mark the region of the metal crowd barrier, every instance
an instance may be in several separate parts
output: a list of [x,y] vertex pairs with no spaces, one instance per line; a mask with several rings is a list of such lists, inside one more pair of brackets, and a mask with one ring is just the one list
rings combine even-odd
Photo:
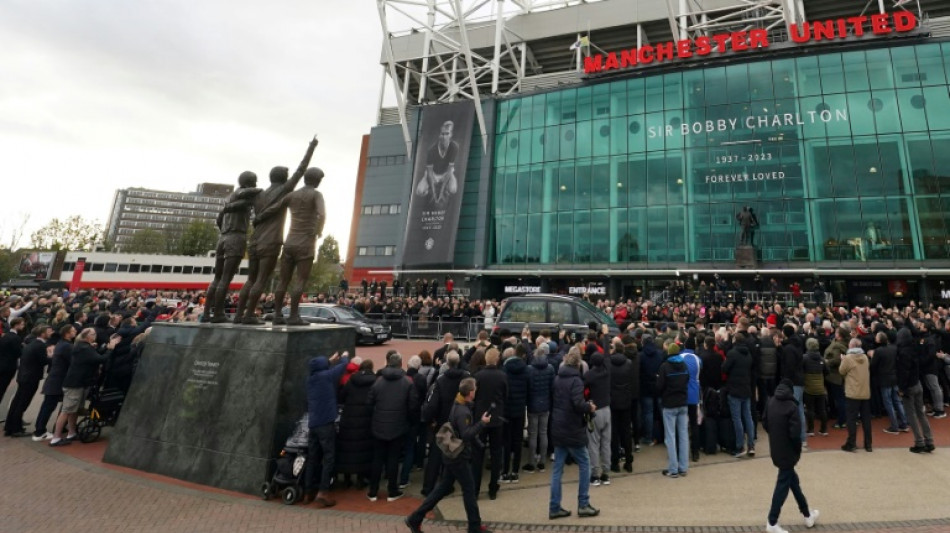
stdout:
[[444,320],[440,317],[428,317],[388,314],[366,314],[368,319],[390,326],[394,338],[400,338],[411,339],[415,338],[430,339],[441,339],[445,333],[451,333],[456,340],[472,341],[476,340],[479,332],[485,328],[485,321],[483,317],[466,318],[459,320]]
[[[785,306],[796,306],[798,302],[790,291],[777,291],[773,293],[769,291],[742,291],[743,301],[750,303],[768,304],[775,301]],[[698,291],[694,290],[692,292],[682,295],[686,302],[692,302],[708,304],[715,302],[720,304],[737,303],[739,299],[739,291],[725,291],[709,290],[703,299]],[[677,296],[672,290],[650,291],[650,300],[662,305],[676,300]],[[813,291],[802,291],[801,300],[808,304],[816,304]],[[833,297],[828,291],[824,293],[824,305],[829,306],[833,304]]]

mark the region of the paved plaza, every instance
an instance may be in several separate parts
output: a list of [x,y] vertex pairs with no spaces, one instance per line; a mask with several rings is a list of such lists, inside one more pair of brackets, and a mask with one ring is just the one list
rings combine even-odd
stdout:
[[[408,496],[396,502],[369,502],[360,490],[337,491],[339,505],[329,511],[305,505],[288,506],[237,493],[219,490],[101,463],[110,430],[106,429],[101,442],[54,448],[25,439],[0,439],[0,469],[5,481],[0,502],[0,532],[98,531],[145,532],[239,532],[272,531],[371,532],[407,531],[401,520],[419,501],[419,473],[414,473]],[[665,460],[665,447],[644,447],[636,456],[634,473],[614,475],[611,486],[591,487],[591,502],[603,511],[599,517],[551,522],[546,518],[549,474],[523,473],[519,484],[503,484],[497,501],[480,500],[482,518],[496,531],[762,532],[776,472],[768,456],[767,441],[760,435],[757,458],[738,460],[724,454],[705,456],[692,466],[687,478],[668,479],[659,475]],[[811,449],[804,455],[798,469],[811,506],[822,510],[817,531],[853,531],[950,532],[950,507],[946,496],[950,481],[950,419],[932,420],[938,436],[935,454],[909,454],[910,435],[884,435],[877,419],[874,427],[875,451],[852,454],[838,450],[846,434],[834,429],[829,437],[810,439]],[[427,532],[464,531],[464,515],[459,494],[445,500],[422,528]],[[396,341],[386,346],[358,349],[359,355],[377,358],[392,347],[409,354],[420,344]],[[804,529],[791,497],[784,508],[781,523],[793,531]],[[564,507],[575,509],[576,469],[566,469]],[[36,412],[38,400],[27,414],[30,421]]]

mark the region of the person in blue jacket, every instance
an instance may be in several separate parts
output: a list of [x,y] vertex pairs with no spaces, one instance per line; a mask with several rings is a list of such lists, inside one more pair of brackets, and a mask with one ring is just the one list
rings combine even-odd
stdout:
[[[306,503],[315,499],[319,507],[331,507],[337,503],[328,496],[335,460],[335,443],[336,437],[335,424],[338,410],[337,406],[338,386],[349,362],[348,352],[344,352],[342,358],[337,352],[328,358],[324,356],[316,356],[308,362],[310,374],[307,380],[307,397],[309,421],[309,440],[304,487]],[[318,471],[320,474],[319,485],[316,480]],[[322,461],[318,464],[317,457],[322,457]]]

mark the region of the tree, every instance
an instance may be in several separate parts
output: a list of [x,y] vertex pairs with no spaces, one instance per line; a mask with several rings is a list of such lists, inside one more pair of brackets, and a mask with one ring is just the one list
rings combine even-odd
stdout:
[[5,248],[12,251],[16,250],[20,248],[20,242],[24,236],[26,226],[29,222],[31,215],[28,213],[16,213],[8,218],[16,221],[9,225],[9,232],[6,225],[0,225],[0,235],[5,238],[9,235],[9,240],[5,242],[0,242],[0,248]]
[[214,224],[208,221],[199,220],[195,220],[186,225],[179,238],[174,249],[175,253],[182,255],[197,256],[202,256],[215,249],[218,237],[218,229]]
[[5,282],[16,277],[19,271],[19,262],[17,257],[17,253],[10,249],[0,249],[0,282]]
[[342,276],[342,269],[340,263],[340,252],[338,243],[333,236],[329,235],[323,240],[318,250],[316,262],[311,270],[306,289],[310,293],[325,293],[334,292]]
[[48,224],[35,231],[31,236],[31,244],[35,249],[62,250],[91,250],[96,243],[100,240],[103,233],[103,229],[100,223],[88,220],[79,215],[75,215],[63,220],[56,218],[52,219]]
[[163,254],[167,253],[167,239],[164,233],[157,230],[145,228],[137,230],[132,236],[128,244],[124,246],[122,252],[127,253],[156,254]]

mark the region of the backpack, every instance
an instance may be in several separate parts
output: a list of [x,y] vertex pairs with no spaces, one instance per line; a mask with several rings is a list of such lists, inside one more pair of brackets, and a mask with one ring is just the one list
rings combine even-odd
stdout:
[[464,449],[464,441],[458,436],[454,427],[451,421],[455,405],[450,412],[450,420],[446,422],[440,427],[435,436],[436,445],[443,455],[445,459],[453,460],[459,457]]

